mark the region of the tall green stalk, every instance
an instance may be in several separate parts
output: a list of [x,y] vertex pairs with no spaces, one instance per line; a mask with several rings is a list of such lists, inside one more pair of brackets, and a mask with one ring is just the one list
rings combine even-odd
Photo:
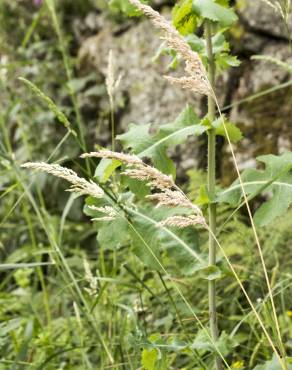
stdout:
[[[215,129],[211,128],[208,132],[208,190],[211,201],[209,205],[209,225],[210,229],[209,238],[209,265],[213,267],[216,263],[216,243],[213,237],[216,233],[216,204],[212,202],[215,194],[216,176],[216,136]],[[216,342],[219,334],[218,331],[216,304],[216,280],[210,280],[208,284],[209,306],[209,312],[210,328],[212,339]],[[205,34],[207,51],[208,61],[208,79],[213,89],[214,87],[216,70],[212,47],[212,23],[206,20],[205,27]],[[208,118],[210,122],[213,122],[215,118],[215,102],[212,96],[208,96]],[[221,370],[223,369],[220,357],[216,356],[215,363],[216,361],[216,369]]]

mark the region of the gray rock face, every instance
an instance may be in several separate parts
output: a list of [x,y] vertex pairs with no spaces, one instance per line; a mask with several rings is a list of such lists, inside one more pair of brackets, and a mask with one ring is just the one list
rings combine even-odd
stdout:
[[[241,19],[245,24],[245,26],[254,32],[267,34],[278,38],[289,39],[289,34],[282,15],[280,9],[275,5],[274,9],[267,1],[263,0],[242,0],[238,2],[238,12]],[[288,18],[288,28],[292,28],[292,14],[290,14]],[[278,1],[269,0],[271,4],[276,4]]]
[[[186,106],[186,104],[192,104],[200,115],[201,96],[188,92],[170,84],[163,76],[169,74],[178,76],[183,74],[183,66],[179,67],[174,72],[167,69],[171,59],[166,55],[153,60],[162,42],[159,33],[147,19],[134,24],[127,30],[118,35],[114,34],[108,26],[95,36],[87,39],[83,44],[79,52],[80,63],[90,70],[96,70],[105,78],[107,71],[109,50],[113,51],[117,75],[121,73],[122,77],[116,100],[116,109],[119,113],[117,119],[118,132],[125,132],[131,123],[145,123],[162,124],[172,122]],[[185,171],[197,164],[199,148],[196,138],[190,138],[188,145],[180,146],[171,154],[181,162],[180,169]],[[99,137],[99,143],[109,142],[110,133],[107,127]],[[104,109],[108,109],[108,99],[106,96],[100,104]]]
[[[217,89],[221,106],[228,104],[234,105],[229,111],[232,122],[238,123],[246,138],[236,146],[237,159],[241,169],[255,165],[255,156],[268,153],[279,153],[285,150],[291,150],[292,134],[291,130],[292,124],[292,85],[262,96],[238,104],[242,99],[246,99],[267,89],[275,87],[291,78],[288,71],[278,65],[265,61],[250,60],[249,56],[255,54],[267,55],[292,65],[292,52],[289,46],[287,32],[281,15],[262,0],[239,0],[238,11],[241,23],[237,30],[242,29],[241,37],[234,42],[243,60],[242,66],[235,72],[231,71],[220,78]],[[160,34],[148,20],[130,21],[122,25],[114,26],[104,19],[94,21],[90,18],[91,23],[101,25],[98,34],[83,41],[79,53],[80,69],[97,70],[102,80],[106,77],[109,49],[114,51],[117,73],[123,75],[116,101],[117,125],[120,132],[125,131],[130,123],[166,123],[174,120],[187,103],[191,103],[200,115],[205,115],[202,111],[202,98],[189,93],[169,84],[162,76],[168,73],[182,74],[181,68],[174,72],[167,71],[167,66],[170,60],[167,56],[157,59],[154,63],[153,58],[161,44]],[[176,149],[175,157],[179,160],[181,168],[188,169],[196,164],[199,159],[199,144],[195,137],[187,145]],[[235,174],[229,150],[225,144],[222,151],[221,173],[228,184]],[[100,97],[99,106],[100,111],[108,111],[108,97]],[[107,128],[98,136],[104,144],[108,141],[109,133]],[[99,122],[103,119],[108,126],[108,114],[99,115]],[[292,27],[292,15],[288,19]]]
[[[231,120],[237,123],[243,132],[245,137],[236,147],[237,158],[241,169],[249,167],[255,164],[255,160],[251,160],[259,155],[272,153],[277,154],[287,150],[292,150],[292,81],[290,85],[261,96],[252,98],[254,95],[276,87],[292,79],[291,74],[285,68],[267,61],[262,61],[253,60],[246,64],[239,81],[239,85],[233,96],[234,103],[247,99],[248,100],[234,106],[231,110],[230,115]],[[292,65],[292,55],[291,50],[288,44],[273,41],[262,50],[262,54],[272,56],[288,64]],[[223,165],[225,170],[221,172],[230,172],[231,165],[230,160],[230,155],[227,148],[224,155]]]
[[167,66],[170,61],[167,57],[157,59],[154,63],[153,59],[161,43],[158,32],[154,29],[152,23],[146,20],[134,25],[128,30],[119,36],[115,36],[111,33],[109,28],[106,28],[96,36],[87,39],[80,50],[79,57],[83,60],[89,61],[94,68],[98,68],[99,72],[106,76],[109,50],[112,49],[115,59],[116,69],[122,76],[120,87],[120,93],[127,93],[129,100],[129,104],[123,113],[121,120],[121,124],[124,128],[129,122],[146,123],[165,123],[170,122],[175,118],[188,102],[194,102],[196,97],[183,91],[176,87],[170,85],[162,76],[168,73]]

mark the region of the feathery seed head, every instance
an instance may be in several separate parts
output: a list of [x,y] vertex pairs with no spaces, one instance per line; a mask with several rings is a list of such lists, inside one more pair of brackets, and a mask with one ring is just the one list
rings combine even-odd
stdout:
[[97,294],[98,288],[98,282],[97,277],[94,277],[91,271],[90,266],[86,258],[83,259],[83,264],[85,272],[85,279],[89,284],[89,288],[84,288],[84,289],[88,294],[92,296]]
[[95,198],[99,198],[103,197],[104,193],[102,189],[98,185],[92,181],[88,181],[83,178],[78,177],[78,175],[72,170],[61,166],[57,164],[50,164],[43,162],[29,162],[22,165],[21,167],[26,168],[48,173],[60,178],[64,179],[70,183],[71,183],[71,187],[67,190],[76,193],[80,195],[89,195]]
[[93,205],[87,207],[90,209],[101,213],[105,215],[101,217],[92,218],[92,221],[110,221],[114,220],[117,216],[118,214],[116,210],[112,207],[108,206],[101,207],[97,207]]
[[151,19],[154,25],[165,33],[163,38],[171,49],[172,49],[182,56],[186,64],[185,69],[186,75],[180,79],[168,77],[169,82],[181,84],[182,88],[191,90],[191,91],[205,95],[212,95],[212,89],[208,80],[206,72],[198,53],[192,50],[190,46],[174,27],[162,16],[156,11],[149,6],[141,3],[139,0],[128,0],[147,16]]
[[115,73],[114,56],[112,50],[110,50],[108,60],[108,64],[106,80],[106,86],[107,90],[110,100],[111,104],[113,104],[113,100],[119,86],[122,77],[120,73],[116,80]]
[[159,223],[159,226],[172,226],[180,228],[185,228],[191,226],[198,225],[198,224],[204,227],[206,227],[206,222],[203,216],[195,215],[192,215],[188,216],[171,216],[164,220]]
[[[161,225],[174,226],[181,228],[197,224],[206,225],[202,212],[198,206],[194,205],[180,189],[175,184],[171,176],[164,174],[157,169],[145,163],[138,157],[123,153],[119,153],[108,150],[99,150],[101,151],[84,154],[82,157],[89,157],[108,158],[120,160],[122,162],[126,165],[125,171],[120,173],[131,178],[146,181],[148,186],[153,190],[152,194],[147,196],[147,198],[157,202],[157,206],[185,207],[186,208],[191,209],[193,214],[189,216],[174,216],[161,221]],[[116,217],[117,213],[112,207],[99,207],[91,206],[90,208],[105,214],[105,216],[95,219],[100,221],[104,220],[108,221]]]
[[93,157],[115,159],[128,164],[136,164],[143,163],[141,159],[134,155],[130,155],[128,154],[115,152],[105,149],[101,150],[97,152],[85,153],[81,155],[81,158]]

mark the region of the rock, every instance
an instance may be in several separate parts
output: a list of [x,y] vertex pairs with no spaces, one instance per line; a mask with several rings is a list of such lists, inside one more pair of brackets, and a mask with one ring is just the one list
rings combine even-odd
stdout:
[[[270,35],[270,36],[282,39],[289,39],[289,34],[286,27],[284,20],[280,12],[279,8],[274,8],[268,4],[268,0],[239,0],[237,3],[238,12],[239,16],[244,24],[245,24],[246,28],[256,33]],[[292,28],[292,13],[289,14],[288,21],[288,28]],[[277,2],[272,2],[270,3],[277,4]]]
[[[192,104],[199,115],[202,97],[191,93],[172,85],[162,77],[166,74],[183,75],[183,65],[175,71],[167,71],[170,60],[168,56],[163,56],[154,61],[153,60],[161,44],[160,33],[155,29],[150,21],[146,19],[132,24],[128,30],[119,34],[114,34],[108,26],[95,36],[88,38],[83,44],[79,52],[80,70],[88,69],[92,71],[97,69],[105,79],[107,71],[109,49],[113,50],[117,72],[122,74],[122,78],[117,99],[117,131],[122,132],[126,131],[130,123],[149,123],[160,124],[172,122],[185,107],[187,103]],[[192,167],[197,163],[198,153],[198,145],[192,141],[192,145],[176,148],[174,156],[180,160],[180,167]],[[104,110],[108,109],[108,97],[105,95],[104,102],[98,102]],[[182,160],[182,152],[184,158],[191,160]],[[100,131],[108,132],[108,128]]]
[[126,127],[129,122],[142,123],[166,123],[172,121],[184,107],[188,103],[193,103],[198,98],[181,90],[177,87],[171,86],[162,76],[168,73],[167,66],[170,61],[167,57],[159,58],[154,63],[153,59],[161,43],[158,33],[153,27],[150,21],[145,20],[134,25],[129,29],[116,37],[107,27],[97,35],[86,40],[80,49],[79,56],[82,61],[86,60],[86,65],[98,70],[105,76],[107,71],[107,67],[109,50],[112,49],[115,57],[116,70],[123,75],[120,87],[121,91],[127,92],[129,99],[129,104],[123,113],[121,120],[121,126]]
[[[255,162],[254,158],[260,155],[272,153],[277,154],[287,150],[292,150],[292,85],[259,97],[255,98],[234,106],[231,110],[230,117],[232,121],[238,124],[245,136],[244,140],[236,146],[235,150],[240,169],[254,166]],[[267,61],[258,61],[254,60],[247,63],[243,68],[243,73],[239,81],[239,85],[233,96],[233,100],[235,103],[285,82],[290,79],[290,73],[282,67]],[[272,56],[288,64],[292,65],[292,55],[288,43],[272,41],[262,50],[262,54]],[[230,153],[227,147],[224,152],[221,171],[227,183],[230,180],[231,174],[235,175]]]

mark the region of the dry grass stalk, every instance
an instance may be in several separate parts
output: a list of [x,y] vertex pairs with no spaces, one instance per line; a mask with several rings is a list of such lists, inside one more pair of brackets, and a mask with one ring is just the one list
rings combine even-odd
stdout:
[[186,227],[191,225],[200,224],[205,227],[206,223],[201,211],[199,207],[193,204],[177,186],[174,182],[171,176],[165,175],[155,168],[144,163],[141,159],[136,156],[122,153],[113,152],[109,150],[100,150],[99,152],[95,152],[84,154],[80,157],[86,158],[87,157],[108,158],[118,160],[126,165],[126,170],[122,174],[131,178],[146,181],[148,186],[152,189],[153,193],[148,196],[148,199],[156,201],[158,206],[162,206],[181,207],[191,209],[193,214],[185,216],[174,216],[163,221],[160,225],[164,224],[169,226]]
[[114,97],[117,91],[121,81],[122,75],[120,74],[116,79],[116,72],[115,68],[113,51],[111,50],[110,49],[108,60],[108,65],[106,79],[106,86],[107,90],[110,100],[111,106],[113,106]]
[[180,78],[176,78],[168,76],[164,76],[172,83],[179,84],[181,87],[203,95],[212,95],[212,89],[209,83],[206,72],[198,53],[194,52],[186,41],[172,25],[172,24],[168,21],[156,11],[149,6],[141,3],[139,0],[129,0],[131,3],[152,20],[153,24],[164,32],[164,39],[169,47],[174,50],[180,55],[181,55],[185,62],[185,68],[186,76]]
[[29,162],[22,165],[21,167],[27,168],[51,174],[57,177],[62,178],[71,183],[71,187],[66,191],[74,192],[80,195],[89,195],[95,198],[102,198],[104,194],[103,190],[95,183],[92,181],[88,181],[83,178],[78,177],[78,175],[72,170],[61,166],[57,164],[50,164],[43,162],[36,163],[32,162]]

